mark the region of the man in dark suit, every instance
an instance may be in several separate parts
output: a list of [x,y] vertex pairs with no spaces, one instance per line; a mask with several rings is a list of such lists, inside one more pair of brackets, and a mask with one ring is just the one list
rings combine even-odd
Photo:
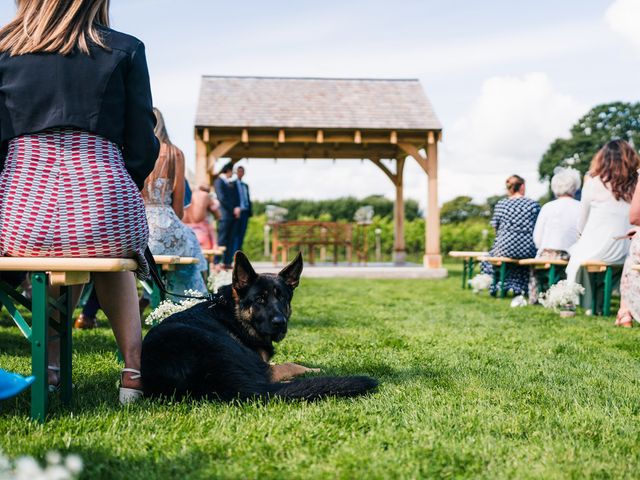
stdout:
[[237,180],[235,182],[238,193],[240,210],[240,215],[238,219],[235,233],[234,248],[233,247],[234,252],[242,249],[243,244],[247,229],[249,219],[252,215],[252,203],[250,197],[249,189],[248,185],[244,182],[242,180],[245,174],[245,170],[243,166],[239,166],[236,171]]
[[214,264],[218,265],[222,263],[224,268],[230,268],[233,262],[234,248],[234,241],[238,220],[240,216],[240,201],[236,184],[230,180],[234,169],[232,163],[228,163],[222,167],[219,175],[214,183],[214,187],[220,206],[221,218],[218,223],[218,245],[226,247],[224,255],[215,257]]

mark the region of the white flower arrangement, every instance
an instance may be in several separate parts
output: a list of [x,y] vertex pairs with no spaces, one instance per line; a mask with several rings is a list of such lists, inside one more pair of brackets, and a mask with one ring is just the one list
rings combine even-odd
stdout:
[[0,480],[71,480],[77,478],[83,469],[83,462],[80,456],[73,454],[68,454],[65,459],[59,452],[51,451],[46,454],[46,464],[43,468],[38,461],[30,456],[23,456],[18,458],[12,462],[0,452]]
[[231,284],[232,282],[232,272],[223,270],[218,272],[212,270],[209,276],[208,280],[207,285],[210,291],[216,294],[220,287]]
[[546,308],[556,310],[575,310],[577,304],[579,303],[580,295],[584,294],[585,290],[583,286],[577,283],[564,280],[562,280],[550,287],[547,291],[540,295],[539,302]]
[[165,319],[174,314],[185,310],[206,300],[206,299],[201,292],[192,290],[184,290],[184,295],[196,297],[201,297],[199,298],[190,298],[181,300],[177,303],[171,300],[164,300],[153,310],[145,320],[146,324],[151,326],[159,324]]
[[468,281],[468,284],[471,286],[474,293],[478,293],[482,290],[488,290],[491,286],[493,282],[493,277],[488,274],[478,274]]

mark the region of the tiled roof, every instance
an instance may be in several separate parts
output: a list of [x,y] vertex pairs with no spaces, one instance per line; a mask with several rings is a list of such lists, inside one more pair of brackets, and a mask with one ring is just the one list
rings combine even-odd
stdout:
[[438,130],[442,127],[418,80],[412,79],[391,80],[361,79],[282,78],[260,77],[233,77],[203,76],[196,118],[196,127],[257,127],[329,129],[334,128],[359,129]]

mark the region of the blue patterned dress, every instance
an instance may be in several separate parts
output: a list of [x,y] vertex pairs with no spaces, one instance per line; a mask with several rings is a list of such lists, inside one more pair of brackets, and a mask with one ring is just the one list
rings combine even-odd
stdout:
[[[496,236],[494,244],[489,255],[521,259],[526,258],[535,258],[537,251],[533,238],[533,231],[541,207],[536,201],[523,197],[502,199],[496,204],[491,224],[496,229]],[[516,295],[527,294],[529,278],[529,268],[525,266],[510,265],[506,269],[505,285],[507,291],[511,290]],[[482,272],[493,275],[493,266],[486,262],[482,264]],[[490,293],[494,296],[501,286],[497,284],[491,288]]]

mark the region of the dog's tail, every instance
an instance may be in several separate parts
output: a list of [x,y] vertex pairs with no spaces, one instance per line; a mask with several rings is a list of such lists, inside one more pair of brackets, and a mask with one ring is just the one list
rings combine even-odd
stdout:
[[272,384],[271,396],[292,400],[296,399],[313,400],[331,396],[342,397],[352,397],[362,395],[376,389],[378,385],[378,381],[374,378],[363,376],[349,376],[347,377],[318,377],[298,380],[288,383],[278,383]]

